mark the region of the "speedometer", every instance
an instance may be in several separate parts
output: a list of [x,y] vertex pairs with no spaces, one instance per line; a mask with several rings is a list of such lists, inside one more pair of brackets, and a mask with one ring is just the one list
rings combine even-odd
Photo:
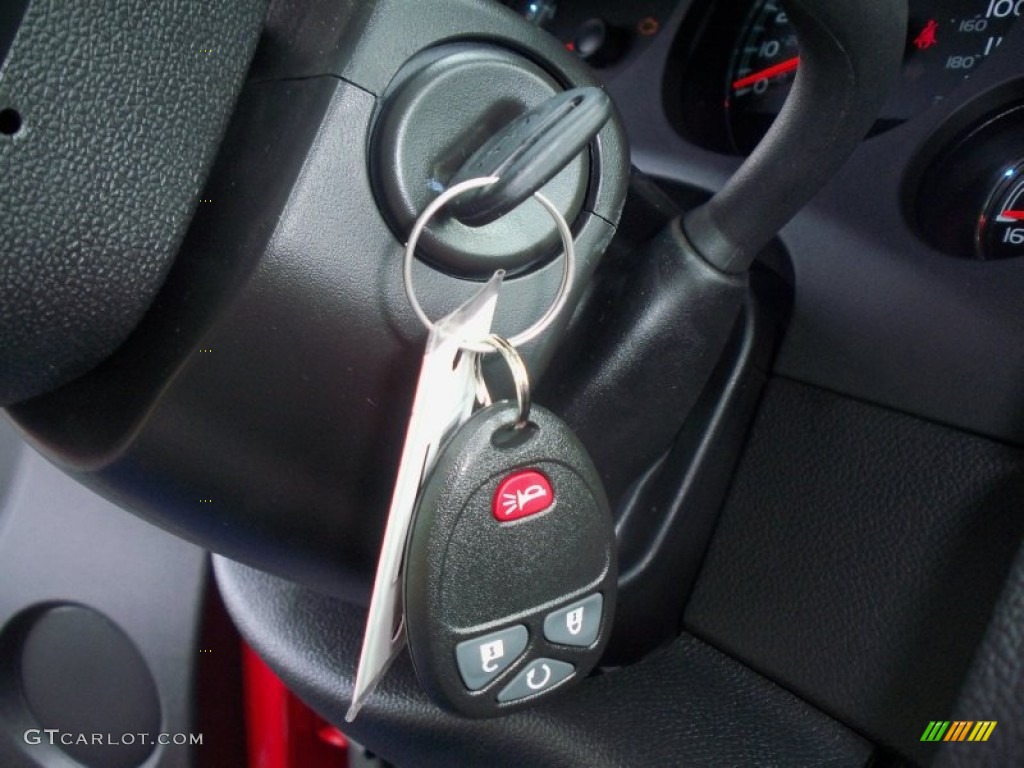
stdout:
[[[901,74],[881,114],[879,127],[883,128],[904,121],[939,100],[960,81],[969,76],[1000,44],[1004,36],[1024,11],[1024,0],[910,0],[908,37]],[[733,144],[740,151],[749,151],[760,139],[782,107],[800,63],[796,34],[777,0],[759,0],[747,17],[732,54],[726,82],[726,107]]]

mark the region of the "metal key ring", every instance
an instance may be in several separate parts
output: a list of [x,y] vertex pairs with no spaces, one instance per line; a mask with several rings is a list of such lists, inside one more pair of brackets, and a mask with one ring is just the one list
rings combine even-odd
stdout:
[[[515,388],[518,407],[518,414],[513,428],[520,429],[528,425],[531,406],[531,400],[528,371],[524,361],[514,346],[507,339],[492,333],[480,342],[491,351],[497,351],[503,357],[511,372]],[[477,356],[476,361],[478,378],[481,374],[479,366],[481,358]]]
[[[572,234],[567,222],[555,205],[539,192],[534,192],[533,197],[544,207],[555,222],[562,240],[565,258],[562,280],[556,298],[545,313],[531,326],[508,339],[507,343],[514,347],[522,346],[535,338],[546,329],[566,304],[571,290],[574,272],[575,254]],[[423,231],[433,216],[452,199],[467,191],[489,185],[499,181],[498,177],[489,176],[471,179],[457,184],[444,191],[430,203],[415,222],[405,249],[403,272],[406,293],[415,313],[429,330],[434,330],[435,324],[425,313],[415,294],[412,273],[416,246]],[[496,346],[483,342],[464,341],[461,346],[467,350],[479,353],[495,352]]]

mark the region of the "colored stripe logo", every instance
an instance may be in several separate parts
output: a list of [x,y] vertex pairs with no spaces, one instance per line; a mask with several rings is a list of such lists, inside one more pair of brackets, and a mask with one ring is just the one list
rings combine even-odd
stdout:
[[997,725],[997,721],[930,721],[921,737],[922,742],[954,741],[959,742],[967,741],[974,742],[983,742],[988,740]]

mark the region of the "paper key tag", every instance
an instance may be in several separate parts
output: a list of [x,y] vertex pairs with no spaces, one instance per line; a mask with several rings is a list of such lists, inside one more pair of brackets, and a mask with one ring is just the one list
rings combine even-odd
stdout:
[[417,497],[424,478],[432,467],[440,446],[448,434],[467,420],[472,413],[477,392],[474,370],[474,353],[459,350],[463,340],[479,340],[489,334],[504,272],[497,272],[479,292],[449,315],[437,322],[428,336],[390,507],[373,589],[351,705],[345,719],[351,723],[405,642],[400,575],[406,542]]

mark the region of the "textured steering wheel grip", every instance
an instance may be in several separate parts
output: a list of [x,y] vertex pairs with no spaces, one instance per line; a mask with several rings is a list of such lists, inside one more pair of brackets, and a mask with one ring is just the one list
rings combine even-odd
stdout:
[[203,185],[258,41],[268,0],[235,0],[229,4],[194,0],[111,0],[83,3],[37,0],[30,4],[0,74],[0,109],[16,109],[22,124],[15,133],[0,135],[0,243],[0,407],[55,389],[89,370],[113,352],[134,328],[161,287],[197,205]]
[[781,0],[799,40],[800,64],[794,86],[779,116],[749,158],[712,199],[684,216],[684,229],[691,244],[704,259],[723,272],[742,273],[775,234],[820,190],[852,153],[873,124],[898,73],[906,40],[907,0],[879,0],[863,3],[846,0]]

